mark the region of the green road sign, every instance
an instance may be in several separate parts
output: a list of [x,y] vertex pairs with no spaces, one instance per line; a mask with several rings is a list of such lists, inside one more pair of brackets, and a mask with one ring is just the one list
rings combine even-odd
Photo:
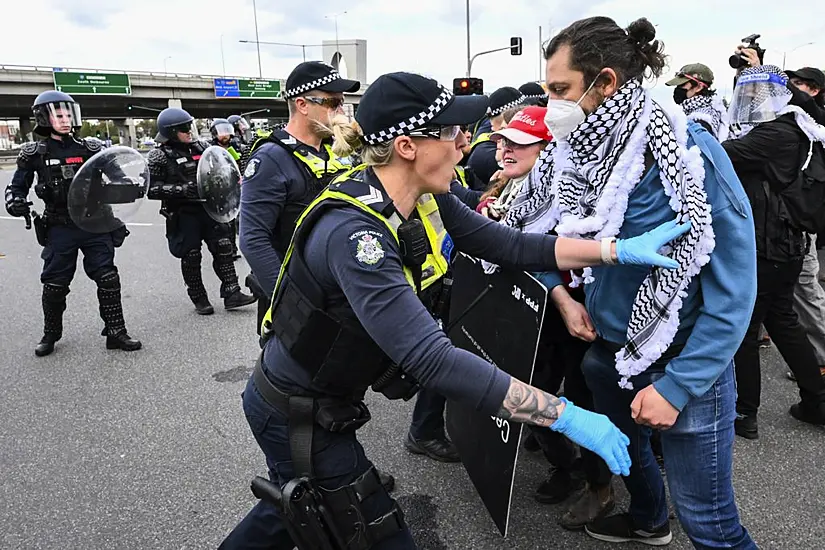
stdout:
[[56,71],[53,73],[55,88],[60,91],[70,94],[109,95],[131,95],[131,87],[129,74],[85,73]]
[[238,79],[239,97],[246,98],[281,98],[282,85],[280,80],[266,80],[260,79],[256,80]]

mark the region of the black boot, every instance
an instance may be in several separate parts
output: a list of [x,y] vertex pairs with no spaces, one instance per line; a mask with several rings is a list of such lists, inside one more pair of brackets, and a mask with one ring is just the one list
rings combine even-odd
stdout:
[[221,281],[221,286],[220,295],[224,300],[225,310],[231,310],[250,305],[256,302],[256,298],[243,293],[239,284],[237,274],[235,268],[231,250],[232,245],[230,239],[226,238],[222,238],[215,242],[210,248],[213,255],[213,267],[217,276]]
[[54,351],[54,343],[61,339],[63,326],[62,323],[62,315],[66,308],[66,297],[70,291],[68,286],[47,283],[43,285],[42,301],[42,305],[44,313],[44,335],[38,344],[35,349],[35,354],[40,357],[46,356],[50,354]]
[[97,292],[99,303],[99,312],[105,326],[101,334],[107,337],[106,349],[118,349],[126,351],[132,351],[139,350],[142,346],[141,342],[133,339],[128,336],[123,315],[119,274],[115,271],[109,271],[100,276],[96,281],[98,287]]
[[200,315],[209,315],[215,312],[208,300],[207,293],[202,280],[201,263],[202,257],[200,249],[189,251],[181,260],[181,269],[184,281],[187,288],[187,293],[195,306],[196,312]]
[[224,299],[225,310],[231,310],[247,306],[253,304],[257,301],[255,297],[250,295],[244,294],[238,287],[238,290]]

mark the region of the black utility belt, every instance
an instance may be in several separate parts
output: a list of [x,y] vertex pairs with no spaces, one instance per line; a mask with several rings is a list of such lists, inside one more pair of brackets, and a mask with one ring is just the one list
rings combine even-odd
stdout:
[[[352,433],[367,423],[371,418],[368,408],[362,401],[352,401],[343,399],[325,398],[313,398],[313,414],[315,423],[325,430],[336,433]],[[286,416],[290,416],[290,398],[306,396],[292,396],[279,390],[267,377],[262,368],[260,356],[253,371],[253,381],[264,399],[269,405],[279,410]]]

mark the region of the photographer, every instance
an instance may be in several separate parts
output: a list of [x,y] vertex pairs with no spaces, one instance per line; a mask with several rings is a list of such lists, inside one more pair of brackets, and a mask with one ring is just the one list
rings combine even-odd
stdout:
[[[761,380],[758,337],[760,324],[763,324],[796,377],[800,388],[801,402],[791,407],[790,412],[798,420],[814,424],[825,424],[825,387],[811,346],[793,309],[794,288],[799,277],[807,246],[807,236],[790,223],[779,192],[796,180],[809,146],[810,132],[804,129],[816,124],[799,110],[788,106],[792,95],[787,86],[787,78],[778,67],[767,65],[744,69],[738,78],[730,111],[731,123],[751,128],[744,137],[724,142],[723,146],[729,156],[751,202],[756,232],[757,264],[757,297],[750,323],[743,342],[735,357],[738,390],[736,434],[749,439],[758,439],[757,412],[760,404]],[[752,63],[751,50],[745,50]]]
[[676,73],[675,77],[666,83],[667,86],[674,86],[673,98],[675,103],[681,106],[688,119],[700,124],[720,141],[727,139],[729,126],[727,109],[722,100],[711,87],[713,85],[714,77],[712,70],[705,65],[697,63],[684,66]]

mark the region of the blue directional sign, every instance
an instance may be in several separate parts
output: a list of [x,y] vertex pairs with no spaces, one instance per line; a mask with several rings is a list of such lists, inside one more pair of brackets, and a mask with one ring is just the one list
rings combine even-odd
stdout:
[[238,79],[214,78],[213,80],[216,98],[240,97],[239,83]]

